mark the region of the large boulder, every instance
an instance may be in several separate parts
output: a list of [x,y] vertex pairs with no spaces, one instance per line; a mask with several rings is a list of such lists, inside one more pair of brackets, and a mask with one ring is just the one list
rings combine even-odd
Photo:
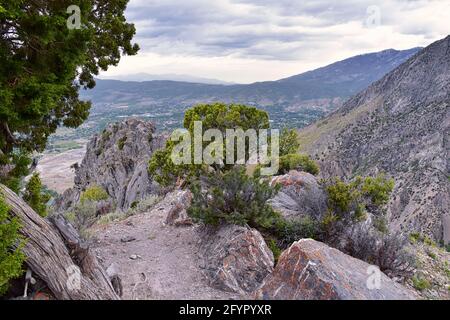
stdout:
[[229,225],[216,229],[207,229],[204,233],[200,253],[204,264],[201,266],[205,273],[212,287],[225,291],[238,293],[245,295],[259,288],[266,276],[273,272],[274,260],[272,252],[267,246],[262,236],[257,230],[246,227],[233,225]]
[[74,188],[66,191],[56,204],[57,210],[65,210],[77,202],[82,191],[92,185],[98,185],[104,188],[120,209],[128,209],[135,202],[150,194],[157,192],[160,187],[149,178],[147,171],[148,162],[154,151],[162,147],[164,141],[162,137],[155,135],[155,126],[150,122],[131,118],[121,122],[108,125],[103,132],[95,135],[88,143],[86,153],[81,165],[76,167]]
[[311,239],[304,239],[295,243],[282,254],[273,273],[267,277],[262,286],[256,293],[256,297],[260,299],[289,300],[406,300],[416,298],[412,292],[389,278],[375,267],[367,263],[349,256],[324,244]]
[[291,220],[305,216],[320,217],[326,213],[327,209],[327,197],[326,193],[317,181],[316,177],[306,172],[290,171],[288,174],[274,177],[271,182],[271,185],[279,184],[281,185],[281,189],[277,195],[272,199],[269,202],[275,210],[280,212],[284,218]]

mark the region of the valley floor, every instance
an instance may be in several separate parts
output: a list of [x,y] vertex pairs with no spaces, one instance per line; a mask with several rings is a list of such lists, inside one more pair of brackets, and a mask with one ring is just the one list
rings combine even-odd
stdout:
[[80,164],[86,152],[86,147],[75,149],[56,154],[44,154],[38,163],[37,170],[40,174],[41,179],[44,185],[45,185],[50,189],[62,194],[66,190],[73,187],[75,174],[73,169],[70,168],[73,164],[78,163]]

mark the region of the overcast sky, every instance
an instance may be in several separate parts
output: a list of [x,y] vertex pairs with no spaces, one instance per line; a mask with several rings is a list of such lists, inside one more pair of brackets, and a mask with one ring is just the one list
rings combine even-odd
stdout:
[[450,0],[281,0],[131,0],[126,14],[129,21],[135,23],[137,30],[136,42],[142,47],[137,56],[123,58],[118,67],[112,68],[104,75],[112,76],[144,72],[152,74],[184,74],[241,83],[279,79],[319,67],[359,54],[384,50],[389,48],[404,49],[427,45],[450,34]]

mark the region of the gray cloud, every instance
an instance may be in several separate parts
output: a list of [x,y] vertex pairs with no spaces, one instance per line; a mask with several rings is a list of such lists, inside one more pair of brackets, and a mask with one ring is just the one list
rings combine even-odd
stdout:
[[138,30],[137,39],[145,51],[161,54],[176,54],[215,57],[232,55],[236,57],[282,60],[294,60],[305,55],[310,55],[321,48],[324,41],[334,41],[338,38],[351,35],[353,29],[344,27],[350,25],[363,27],[368,15],[367,9],[375,3],[380,10],[382,26],[393,26],[397,32],[407,34],[421,34],[425,37],[432,37],[434,24],[429,24],[427,19],[420,22],[405,18],[409,12],[432,5],[437,0],[384,0],[380,1],[364,0],[335,1],[331,0],[276,0],[217,0],[213,1],[199,0],[131,0],[127,13],[128,19],[135,22]]

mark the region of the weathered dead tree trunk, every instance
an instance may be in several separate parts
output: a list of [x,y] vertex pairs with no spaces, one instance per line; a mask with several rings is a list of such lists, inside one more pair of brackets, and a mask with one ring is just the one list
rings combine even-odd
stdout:
[[[76,230],[61,217],[52,218],[51,222],[41,217],[13,192],[1,184],[0,191],[9,207],[12,214],[20,219],[22,224],[21,233],[26,241],[23,251],[27,258],[26,265],[44,281],[57,299],[72,300],[112,300],[119,299],[112,286],[107,274],[87,245],[82,242]],[[79,267],[80,277],[76,271]]]

